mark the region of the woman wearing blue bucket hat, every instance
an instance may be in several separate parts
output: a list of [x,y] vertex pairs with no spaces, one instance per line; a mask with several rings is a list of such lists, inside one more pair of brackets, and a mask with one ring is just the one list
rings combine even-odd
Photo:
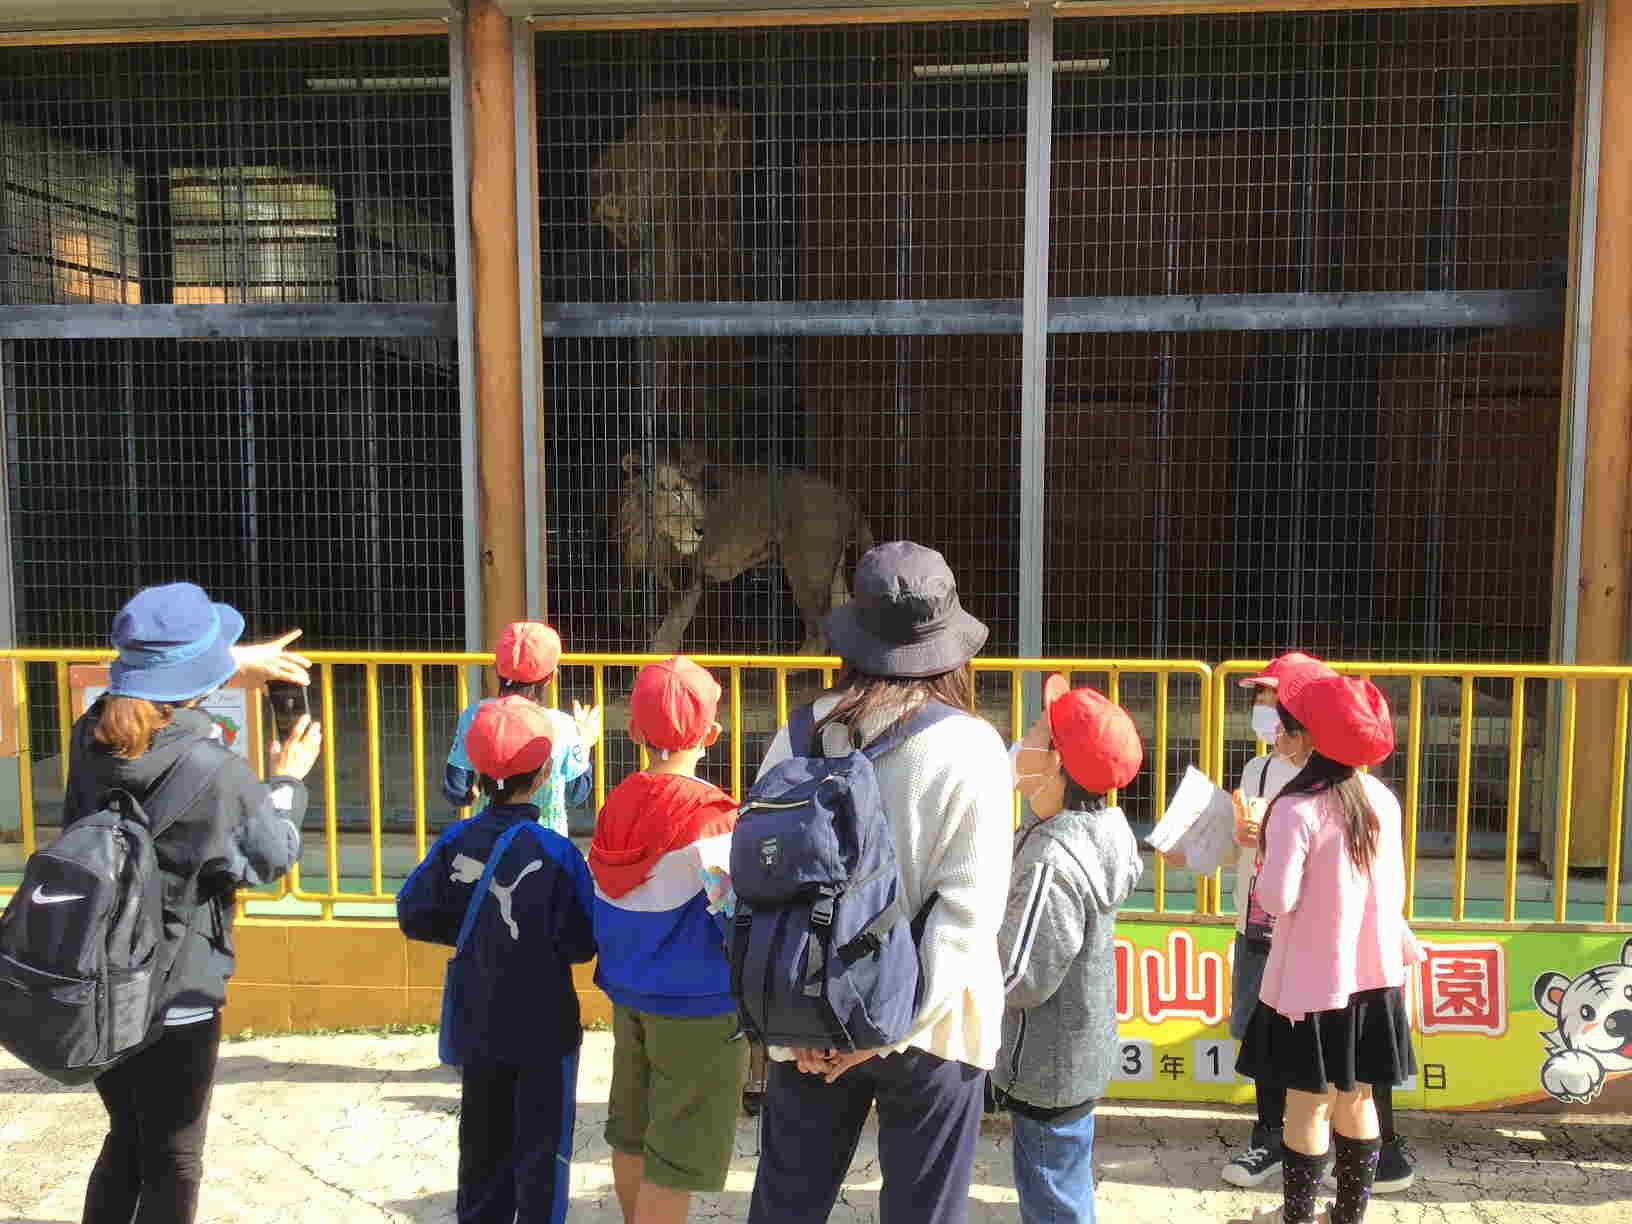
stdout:
[[110,1129],[89,1180],[83,1219],[88,1224],[189,1224],[196,1214],[205,1132],[227,980],[234,970],[233,923],[237,887],[262,885],[282,877],[299,856],[299,824],[308,800],[303,781],[322,747],[319,725],[303,717],[282,744],[274,744],[266,782],[220,742],[214,722],[197,708],[199,701],[241,671],[249,680],[306,680],[307,661],[285,649],[299,631],[260,646],[237,646],[244,624],[241,614],[189,582],[142,589],[116,615],[110,638],[119,655],[111,666],[109,689],[71,729],[64,826],[97,810],[108,790],[124,789],[143,801],[154,821],[169,820],[154,840],[163,888],[165,955],[173,958],[149,1042],[95,1080],[110,1117]]

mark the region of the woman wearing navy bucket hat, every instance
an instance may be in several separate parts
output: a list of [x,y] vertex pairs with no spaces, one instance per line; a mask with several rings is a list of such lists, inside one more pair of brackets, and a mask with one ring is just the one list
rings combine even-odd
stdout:
[[110,638],[117,652],[106,693],[77,721],[71,732],[64,826],[94,812],[109,789],[125,789],[143,801],[155,823],[169,821],[154,842],[162,880],[166,953],[173,956],[155,1031],[147,1044],[94,1081],[110,1117],[110,1128],[90,1177],[83,1218],[86,1224],[190,1224],[196,1214],[206,1124],[227,981],[234,968],[232,933],[235,889],[275,881],[296,861],[307,790],[300,780],[313,767],[322,743],[319,726],[304,717],[273,751],[268,781],[260,782],[244,761],[225,747],[198,702],[241,671],[251,680],[306,681],[307,662],[284,649],[299,631],[260,646],[236,646],[245,624],[236,609],[212,602],[198,585],[179,583],[143,589],[117,613]]
[[[818,1224],[832,1209],[869,1111],[876,1105],[879,1120],[880,1218],[886,1224],[955,1224],[965,1218],[986,1077],[1000,1047],[1004,994],[997,939],[1006,901],[1013,813],[1007,750],[991,725],[966,713],[974,707],[971,660],[989,636],[986,626],[961,608],[952,571],[938,552],[905,541],[882,544],[863,555],[856,569],[853,600],[828,615],[824,633],[844,665],[834,688],[813,705],[810,753],[842,755],[900,726],[909,733],[873,763],[897,858],[903,913],[920,915],[921,993],[905,1039],[881,1050],[773,1049],[761,1122],[761,1153],[748,1219],[751,1224]],[[790,729],[781,728],[761,767],[760,776],[790,756]],[[914,720],[930,702],[954,708]]]
[[1317,1219],[1315,1200],[1329,1148],[1335,1149],[1336,1198],[1329,1208],[1329,1224],[1360,1224],[1367,1210],[1381,1145],[1372,1085],[1400,1083],[1416,1071],[1402,986],[1422,954],[1404,918],[1405,887],[1400,804],[1386,786],[1363,769],[1384,761],[1395,745],[1391,711],[1375,684],[1316,669],[1292,672],[1279,686],[1277,710],[1286,733],[1306,733],[1313,747],[1307,762],[1272,802],[1263,823],[1256,897],[1277,922],[1256,1006],[1242,1041],[1236,1070],[1258,1081],[1285,1087],[1287,1099],[1284,1135],[1283,1206],[1258,1215],[1285,1224],[1308,1224]]

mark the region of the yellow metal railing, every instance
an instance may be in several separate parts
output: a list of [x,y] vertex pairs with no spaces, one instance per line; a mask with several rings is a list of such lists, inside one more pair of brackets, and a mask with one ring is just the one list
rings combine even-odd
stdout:
[[[1436,678],[1457,684],[1455,798],[1450,923],[1468,922],[1468,877],[1471,803],[1474,784],[1473,751],[1478,734],[1475,700],[1477,682],[1506,682],[1506,713],[1485,721],[1507,721],[1506,748],[1502,923],[1517,923],[1519,850],[1525,775],[1544,777],[1548,774],[1546,754],[1526,748],[1526,684],[1533,681],[1557,684],[1562,692],[1553,734],[1557,746],[1551,851],[1552,923],[1567,924],[1578,741],[1577,714],[1581,685],[1599,686],[1599,695],[1613,695],[1615,711],[1612,735],[1593,740],[1609,779],[1602,923],[1617,923],[1627,775],[1629,687],[1632,683],[1632,666],[1611,667],[1535,664],[1446,663],[1338,663],[1331,665],[1345,674],[1405,683],[1404,709],[1394,700],[1395,721],[1405,720],[1402,802],[1407,917],[1414,916],[1424,774],[1424,727],[1429,714],[1424,698],[1424,682]],[[1259,672],[1264,661],[1232,660],[1214,667],[1215,705],[1222,713],[1227,694],[1241,676]],[[1222,733],[1214,740],[1213,776],[1222,775],[1226,736]],[[1398,750],[1386,768],[1399,771]]]
[[[388,850],[398,866],[422,859],[431,838],[428,777],[437,777],[452,726],[428,726],[428,690],[460,710],[471,700],[470,668],[491,665],[487,653],[310,652],[327,746],[308,785],[323,805],[322,887],[296,869],[274,889],[243,894],[240,900],[265,904],[292,901],[298,911],[332,919],[339,905],[379,906],[391,900]],[[1567,922],[1578,689],[1582,684],[1614,685],[1614,735],[1592,739],[1612,779],[1607,825],[1608,864],[1602,922],[1617,922],[1631,669],[1532,665],[1387,663],[1333,665],[1378,679],[1404,695],[1395,716],[1405,722],[1402,749],[1385,769],[1401,780],[1409,900],[1415,897],[1426,747],[1455,739],[1455,832],[1450,922],[1469,921],[1467,885],[1476,729],[1476,683],[1508,682],[1504,893],[1500,922],[1516,923],[1523,784],[1542,764],[1526,755],[1525,682],[1557,684],[1552,922]],[[978,658],[975,664],[977,710],[1011,739],[1023,734],[1029,678],[1060,671],[1128,705],[1145,739],[1149,791],[1161,806],[1192,751],[1196,765],[1223,784],[1228,744],[1251,744],[1234,682],[1262,664],[1236,660],[1217,665],[1176,660]],[[757,762],[744,756],[751,739],[767,737],[786,721],[790,708],[831,683],[839,660],[796,656],[698,655],[693,658],[719,675],[726,689],[725,775],[732,793],[741,794]],[[31,741],[29,669],[49,668],[58,744],[66,744],[75,709],[71,667],[109,661],[106,651],[0,650],[0,672],[8,682],[4,714],[20,757],[21,849],[26,856],[36,845],[34,752]],[[608,708],[607,736],[622,735],[621,710],[635,669],[660,655],[577,654],[564,657],[549,694],[558,707],[564,695]],[[388,729],[408,742],[393,768],[410,768],[411,832],[387,835],[385,805],[386,757],[381,745]],[[1170,910],[1168,873],[1158,857],[1153,871],[1153,912],[1186,917],[1221,914],[1220,874],[1197,878],[1192,906]],[[1424,683],[1444,679],[1460,684],[1455,718],[1433,721],[1440,734],[1425,743]],[[248,758],[257,771],[265,767],[259,701],[249,694]],[[340,822],[341,792],[362,797],[367,832],[354,833]],[[599,808],[610,784],[605,738],[594,750],[594,802]],[[65,786],[68,756],[59,752],[52,778]],[[355,775],[341,786],[341,762]]]

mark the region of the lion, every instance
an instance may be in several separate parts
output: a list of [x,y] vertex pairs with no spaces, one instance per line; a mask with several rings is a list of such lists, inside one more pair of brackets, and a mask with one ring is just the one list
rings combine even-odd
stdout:
[[850,599],[842,568],[846,546],[854,541],[858,556],[874,546],[870,528],[852,496],[813,474],[798,470],[718,465],[699,454],[680,450],[659,453],[648,470],[635,452],[624,455],[621,465],[625,475],[618,513],[618,536],[627,564],[651,569],[662,587],[679,595],[648,645],[653,653],[675,653],[700,601],[705,582],[723,583],[776,556],[781,558],[806,630],[800,654],[825,654],[822,621],[831,610]]

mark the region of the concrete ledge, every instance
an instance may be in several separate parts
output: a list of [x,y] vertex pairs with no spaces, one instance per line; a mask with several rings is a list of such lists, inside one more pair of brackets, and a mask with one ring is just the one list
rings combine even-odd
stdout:
[[[436,1022],[440,1016],[443,974],[450,949],[408,940],[392,923],[361,921],[307,922],[244,918],[236,924],[238,964],[222,1019],[226,1033],[274,1033],[329,1028]],[[610,1022],[610,1003],[594,983],[594,965],[575,966],[574,979],[585,1023]]]

